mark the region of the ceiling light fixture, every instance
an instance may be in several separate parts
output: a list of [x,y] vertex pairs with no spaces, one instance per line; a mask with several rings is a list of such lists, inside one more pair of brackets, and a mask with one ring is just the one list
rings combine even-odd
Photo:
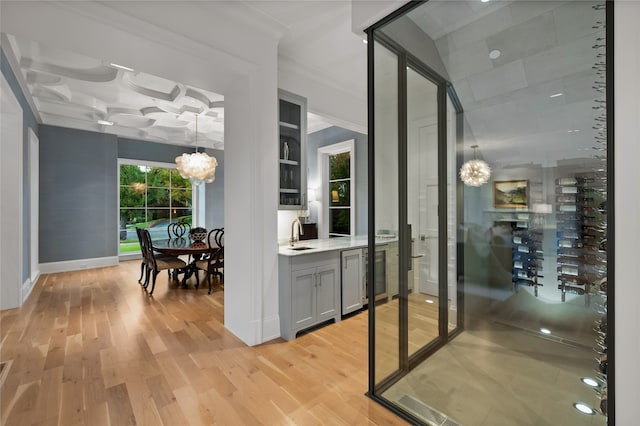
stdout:
[[110,63],[110,66],[120,69],[132,72],[134,71],[134,69],[121,65],[114,63]]
[[550,330],[547,328],[542,328],[541,327],[540,332],[544,334],[549,335],[551,334],[551,330]]
[[492,50],[491,50],[489,54],[490,59],[496,59],[500,57],[501,55],[501,51],[496,49]]
[[595,415],[595,410],[591,407],[585,403],[581,402],[576,402],[572,404],[574,408],[581,413],[587,415]]
[[177,169],[182,177],[190,179],[193,184],[198,185],[202,183],[212,183],[215,179],[215,171],[218,164],[215,157],[211,157],[204,152],[198,152],[197,136],[198,130],[198,116],[196,113],[195,130],[195,138],[196,148],[195,153],[189,154],[185,153],[175,158]]
[[563,96],[563,93],[559,92],[560,93],[556,93],[549,96],[551,98],[560,97],[558,96]]
[[583,377],[580,379],[585,385],[596,388],[601,386],[600,385],[595,379],[594,379],[590,377]]
[[471,186],[478,187],[488,182],[491,172],[489,165],[484,161],[480,159],[477,159],[476,152],[478,145],[473,145],[470,147],[474,149],[474,158],[464,163],[461,167],[459,173],[461,179],[466,185]]
[[491,1],[489,0],[481,0],[481,2],[485,3]]
[[113,126],[114,124],[113,122],[104,120],[97,120],[97,123],[101,125],[109,126]]

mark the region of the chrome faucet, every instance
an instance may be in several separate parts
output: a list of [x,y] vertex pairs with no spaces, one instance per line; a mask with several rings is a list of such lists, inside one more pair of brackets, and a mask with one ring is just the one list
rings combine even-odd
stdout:
[[295,238],[295,233],[296,225],[297,223],[298,235],[298,241],[300,236],[300,235],[304,235],[303,228],[301,223],[298,217],[296,217],[292,223],[291,234],[290,243],[292,247],[294,246]]

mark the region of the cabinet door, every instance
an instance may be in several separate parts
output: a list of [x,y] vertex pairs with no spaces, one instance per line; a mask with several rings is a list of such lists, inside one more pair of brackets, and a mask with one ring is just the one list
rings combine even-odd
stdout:
[[306,195],[307,187],[306,144],[307,146],[306,98],[279,89],[279,111],[280,157],[279,164],[280,168],[279,191],[279,210],[305,210],[307,205]]
[[316,272],[316,268],[311,268],[291,272],[291,296],[292,328],[297,330],[314,324],[315,312]]
[[362,265],[362,249],[344,251],[341,253],[342,259],[341,293],[342,297],[342,315],[344,315],[362,308],[363,292]]
[[339,311],[339,286],[338,265],[325,265],[317,267],[317,287],[316,298],[317,320],[320,322],[334,317]]

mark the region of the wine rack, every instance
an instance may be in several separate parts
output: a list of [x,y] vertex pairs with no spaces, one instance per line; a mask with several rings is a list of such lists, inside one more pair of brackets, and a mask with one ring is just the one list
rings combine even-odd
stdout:
[[539,282],[539,278],[544,278],[541,274],[543,267],[543,252],[542,248],[543,238],[543,234],[541,225],[543,220],[538,213],[518,213],[518,221],[514,222],[514,227],[512,237],[513,248],[512,261],[512,280],[516,291],[519,286],[526,286],[533,287],[535,296],[538,297],[538,287],[544,285]]

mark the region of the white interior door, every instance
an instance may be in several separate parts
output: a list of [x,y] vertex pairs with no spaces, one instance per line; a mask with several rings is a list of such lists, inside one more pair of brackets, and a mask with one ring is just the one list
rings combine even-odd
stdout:
[[39,268],[39,139],[33,130],[29,128],[29,163],[30,185],[30,274],[31,284],[34,285],[40,273]]
[[[439,296],[438,285],[439,278],[438,267],[438,175],[437,167],[422,167],[420,173],[421,191],[420,198],[421,202],[418,235],[416,243],[420,275],[418,286],[420,292],[434,296]],[[419,129],[419,142],[421,163],[428,164],[430,159],[437,158],[437,124],[424,126]]]

